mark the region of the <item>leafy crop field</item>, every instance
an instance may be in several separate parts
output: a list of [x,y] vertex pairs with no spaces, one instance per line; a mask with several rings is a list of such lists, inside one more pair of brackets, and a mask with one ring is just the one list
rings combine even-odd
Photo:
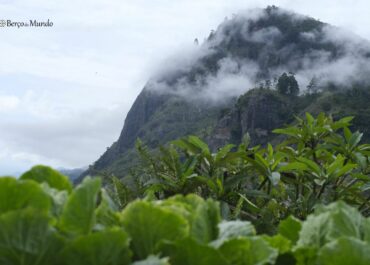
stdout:
[[0,178],[0,265],[7,265],[157,265],[263,265],[267,264],[330,265],[370,265],[370,227],[369,208],[369,145],[361,143],[361,133],[349,131],[351,117],[336,121],[322,114],[315,118],[308,114],[305,119],[298,119],[296,124],[274,132],[282,135],[281,144],[249,147],[247,135],[240,146],[227,145],[216,152],[211,152],[206,144],[199,139],[191,136],[174,142],[152,154],[139,142],[137,147],[143,158],[143,165],[132,173],[134,184],[111,177],[111,181],[103,185],[101,179],[88,177],[74,188],[68,178],[48,167],[36,166],[19,178],[5,177]]

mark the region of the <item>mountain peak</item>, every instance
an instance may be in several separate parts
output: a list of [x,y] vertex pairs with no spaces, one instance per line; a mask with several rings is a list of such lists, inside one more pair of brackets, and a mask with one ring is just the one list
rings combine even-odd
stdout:
[[[211,40],[220,35],[223,41],[225,36],[236,37],[242,37],[246,39],[257,36],[249,35],[255,32],[266,29],[271,28],[280,32],[280,33],[290,35],[292,40],[296,40],[298,34],[305,32],[320,31],[326,24],[313,18],[295,13],[294,12],[279,8],[275,6],[269,6],[264,9],[250,9],[233,15],[231,19],[226,19],[223,23],[222,22],[214,33],[215,34],[211,34],[209,40]],[[256,38],[255,41],[263,41],[263,39]]]
[[313,78],[320,81],[321,85],[332,83],[343,86],[349,86],[356,82],[370,82],[364,66],[370,67],[370,46],[367,41],[355,35],[315,19],[272,6],[263,9],[254,9],[241,12],[222,22],[216,30],[212,32],[203,44],[195,47],[193,52],[179,55],[175,64],[170,64],[148,84],[148,88],[161,93],[166,93],[181,96],[190,100],[224,101],[242,94],[249,88],[255,87],[260,82],[268,79],[273,80],[285,72],[294,72],[301,87],[306,87]]

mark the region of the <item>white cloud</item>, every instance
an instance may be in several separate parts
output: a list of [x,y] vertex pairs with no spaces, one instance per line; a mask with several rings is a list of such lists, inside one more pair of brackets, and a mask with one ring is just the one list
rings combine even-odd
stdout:
[[[277,44],[284,40],[283,29],[279,29],[273,26],[252,31],[248,30],[250,23],[267,14],[261,9],[252,9],[235,14],[232,19],[226,19],[217,29],[214,33],[212,39],[199,47],[195,45],[192,51],[183,50],[175,60],[169,60],[165,65],[160,67],[161,75],[150,82],[148,87],[156,91],[178,95],[191,101],[200,100],[210,102],[225,102],[244,93],[259,84],[262,73],[265,78],[270,80],[284,72],[294,71],[303,91],[313,77],[318,78],[321,86],[327,82],[333,82],[343,85],[351,84],[355,81],[370,81],[366,70],[370,68],[370,60],[365,56],[370,50],[369,42],[352,33],[342,29],[327,25],[323,25],[323,30],[319,29],[301,34],[301,38],[310,41],[314,41],[318,44],[323,44],[302,53],[299,46],[294,43],[288,43],[281,47]],[[243,59],[239,56],[233,56],[232,52],[228,53],[218,52],[228,45],[234,46],[238,44],[238,48],[232,51],[239,53],[250,53],[249,45],[243,48],[240,42],[236,43],[236,39],[242,38],[247,42],[255,42],[259,47],[259,51],[255,61]],[[214,53],[218,53],[211,60],[217,59],[217,68],[201,75],[193,74],[199,72],[207,66],[203,59]],[[307,17],[279,9],[274,12],[293,15],[294,23],[299,23]],[[274,68],[270,66],[267,73],[265,67],[270,64],[271,54],[280,56],[280,65]],[[334,61],[333,56],[334,52],[328,50],[328,44],[335,44],[337,54]],[[218,59],[220,55],[222,59]]]
[[[15,122],[10,121],[0,124],[0,145],[6,146],[11,154],[10,159],[15,160],[22,158],[24,161],[28,156],[30,164],[39,163],[46,163],[55,166],[63,165],[69,167],[78,167],[96,159],[97,155],[102,153],[111,143],[111,138],[117,138],[122,124],[122,113],[125,111],[120,107],[110,107],[106,109],[97,108],[89,110],[85,112],[72,112],[67,115],[56,118],[43,120]],[[12,154],[25,154],[15,156]]]
[[14,96],[1,96],[0,94],[0,113],[10,111],[16,109],[19,104],[19,98]]

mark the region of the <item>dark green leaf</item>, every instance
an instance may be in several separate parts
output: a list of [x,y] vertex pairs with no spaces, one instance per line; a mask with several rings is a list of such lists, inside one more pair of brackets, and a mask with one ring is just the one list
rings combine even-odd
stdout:
[[231,265],[220,253],[218,250],[209,246],[198,243],[192,239],[188,238],[174,242],[167,242],[161,245],[161,249],[162,253],[166,256],[170,256],[170,264],[173,265]]

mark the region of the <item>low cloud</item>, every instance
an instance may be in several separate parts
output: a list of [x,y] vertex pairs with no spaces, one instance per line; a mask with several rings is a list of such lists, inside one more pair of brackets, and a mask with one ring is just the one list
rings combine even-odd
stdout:
[[0,94],[0,113],[10,111],[16,109],[19,104],[20,101],[18,97],[14,96],[1,96]]
[[219,103],[223,103],[231,98],[241,94],[254,85],[254,81],[253,80],[258,70],[258,66],[252,61],[246,62],[248,61],[241,62],[228,58],[222,58],[217,64],[218,71],[216,73],[197,77],[190,83],[187,77],[177,79],[175,85],[168,84],[167,82],[150,82],[147,87],[159,93],[167,93],[185,98],[190,101],[207,100],[208,102]]
[[[7,154],[10,159],[14,161],[25,162],[25,160],[32,164],[42,163],[57,167],[61,166],[70,167],[78,167],[86,165],[87,161],[95,161],[97,153],[103,153],[110,143],[118,137],[123,119],[122,114],[126,110],[116,107],[109,109],[103,109],[99,108],[93,109],[83,112],[74,113],[54,119],[50,119],[46,122],[41,120],[29,122],[23,121],[11,121],[0,124],[0,145],[6,146]],[[26,132],[28,137],[23,137]],[[116,131],[116,135],[111,134]]]
[[[183,51],[176,61],[169,61],[164,67],[160,67],[160,78],[153,78],[147,87],[161,93],[167,93],[183,97],[189,100],[204,100],[216,103],[227,101],[242,94],[266,80],[271,80],[278,77],[284,72],[294,72],[301,88],[303,91],[313,77],[323,86],[330,82],[345,87],[351,86],[354,82],[370,83],[370,78],[367,72],[370,67],[370,43],[354,34],[333,26],[321,23],[312,30],[302,31],[298,37],[302,40],[289,42],[285,40],[290,33],[282,32],[273,25],[255,29],[257,24],[265,21],[268,13],[261,9],[253,9],[236,15],[231,19],[226,19],[211,36],[209,40],[204,42],[200,47],[194,47],[192,52]],[[272,9],[272,14],[293,20],[292,23],[301,23],[309,18],[281,9]],[[303,46],[308,44],[309,50]]]

